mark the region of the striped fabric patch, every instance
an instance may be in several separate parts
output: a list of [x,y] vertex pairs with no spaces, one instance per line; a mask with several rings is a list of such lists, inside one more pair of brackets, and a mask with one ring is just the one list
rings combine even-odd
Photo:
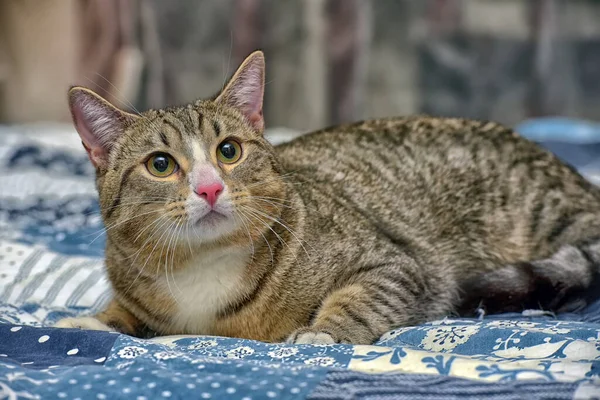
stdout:
[[[14,242],[0,241],[0,260],[5,267],[0,270],[0,303],[21,307],[28,304],[34,304],[42,308],[53,310],[77,311],[86,310],[90,313],[96,312],[104,307],[110,299],[111,291],[104,269],[102,259],[97,258],[71,257],[49,251],[38,246],[30,246]],[[52,322],[45,320],[47,316],[42,316],[41,323]]]

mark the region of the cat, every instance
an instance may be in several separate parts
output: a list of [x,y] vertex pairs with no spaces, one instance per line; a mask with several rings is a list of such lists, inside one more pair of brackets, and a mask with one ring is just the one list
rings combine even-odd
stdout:
[[421,323],[448,315],[472,315],[478,307],[490,312],[536,308],[559,310],[578,304],[595,279],[600,253],[600,190],[555,156],[506,127],[492,122],[420,116],[371,120],[331,127],[274,147],[263,137],[264,123],[262,109],[265,74],[264,56],[261,51],[249,55],[217,97],[187,105],[133,114],[122,111],[85,87],[72,87],[68,93],[73,122],[97,174],[96,181],[106,233],[106,267],[115,297],[104,311],[95,316],[59,320],[57,327],[114,330],[135,336],[201,334],[305,344],[370,344],[392,328]]

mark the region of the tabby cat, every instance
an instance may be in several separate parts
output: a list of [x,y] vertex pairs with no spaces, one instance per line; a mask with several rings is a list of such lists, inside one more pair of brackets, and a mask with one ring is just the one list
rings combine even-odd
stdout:
[[74,86],[68,93],[74,123],[96,172],[102,215],[107,230],[106,266],[115,297],[105,310],[94,317],[62,319],[56,326],[118,331],[133,335],[204,334],[296,343],[371,343],[393,327],[420,323],[451,314],[471,315],[479,307],[491,312],[538,308],[559,310],[580,305],[581,293],[592,284],[600,257],[600,190],[548,152],[509,129],[492,122],[422,116],[372,120],[329,128],[274,147],[263,136],[264,56],[257,51],[246,59],[217,98],[182,106],[148,111],[136,115],[121,111],[88,89]]

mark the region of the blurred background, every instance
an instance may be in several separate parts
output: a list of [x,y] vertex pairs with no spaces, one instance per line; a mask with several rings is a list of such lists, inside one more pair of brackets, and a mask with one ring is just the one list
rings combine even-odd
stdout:
[[266,126],[279,126],[304,131],[337,123],[373,117],[418,113],[491,119],[514,125],[528,118],[553,115],[600,120],[600,0],[188,0],[0,0],[0,123],[65,122],[69,120],[65,92],[72,83],[89,87],[126,109],[134,110],[179,104],[216,94],[244,57],[257,48],[265,51],[267,62],[267,84],[265,104]]
[[66,93],[70,84],[86,85],[128,111],[175,105],[215,95],[241,62],[252,50],[263,49],[267,60],[265,112],[268,139],[277,144],[310,130],[359,119],[420,113],[495,120],[513,127],[522,135],[536,141],[579,170],[588,179],[600,186],[600,0],[0,0],[0,238],[35,244],[44,243],[57,252],[102,255],[103,239],[93,239],[101,227],[91,166],[70,121]]

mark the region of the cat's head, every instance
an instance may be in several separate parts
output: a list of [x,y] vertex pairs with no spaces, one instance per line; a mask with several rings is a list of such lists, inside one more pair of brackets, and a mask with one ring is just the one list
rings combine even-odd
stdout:
[[272,146],[263,137],[264,125],[262,111],[264,84],[264,58],[262,52],[255,52],[244,61],[222,92],[214,100],[201,100],[189,105],[133,114],[120,110],[90,90],[74,86],[69,92],[69,101],[75,126],[92,163],[96,169],[102,213],[109,237],[141,246],[149,246],[163,241],[208,242],[228,240],[249,240],[268,228],[281,210],[284,186]]

